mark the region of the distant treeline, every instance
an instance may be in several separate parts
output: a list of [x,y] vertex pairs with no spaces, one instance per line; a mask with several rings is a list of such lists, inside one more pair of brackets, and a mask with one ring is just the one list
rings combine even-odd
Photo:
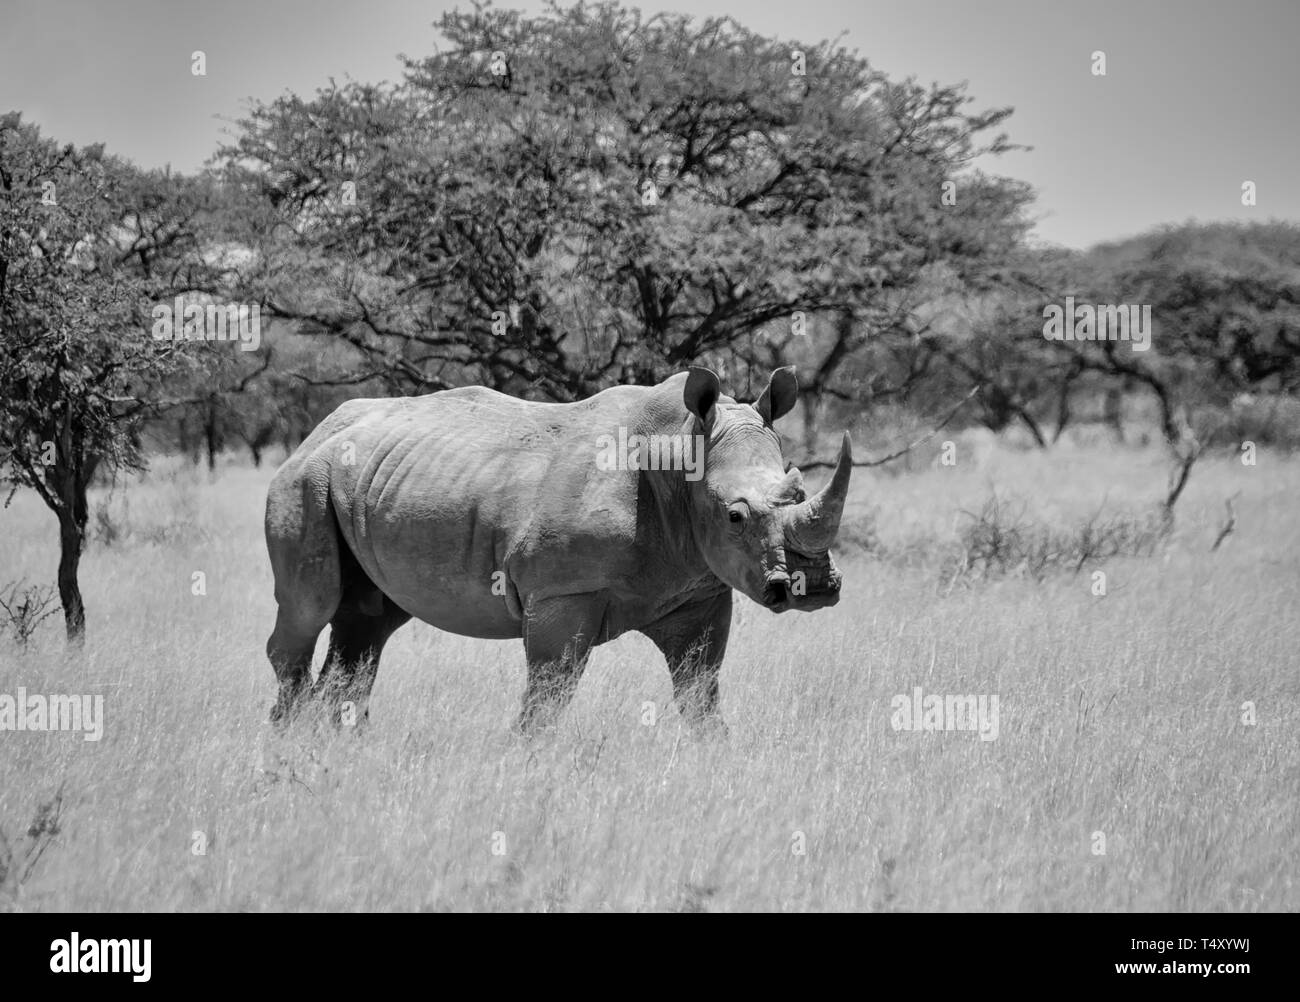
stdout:
[[[954,425],[980,424],[997,432],[1016,425],[1040,445],[1048,445],[1075,424],[1103,422],[1123,442],[1126,419],[1174,441],[1191,431],[1204,445],[1253,442],[1289,447],[1300,443],[1300,230],[1289,224],[1186,224],[1081,252],[1024,248],[1008,271],[1007,286],[974,292],[963,288],[942,265],[928,271],[918,307],[897,324],[878,326],[848,310],[794,311],[683,362],[713,366],[740,399],[753,394],[774,366],[796,364],[801,377],[807,451],[817,451],[816,430],[881,411],[936,413],[977,385],[982,389]],[[225,346],[190,345],[187,350],[224,351],[223,360],[255,373],[150,419],[145,426],[154,445],[212,463],[225,448],[247,449],[256,463],[269,448],[290,449],[346,397],[427,392],[419,379],[404,375],[397,360],[379,360],[336,335],[301,332],[301,323],[281,321],[267,327],[263,357],[240,358]],[[591,356],[570,338],[556,355],[584,384],[572,393],[556,393],[520,378],[512,367],[482,369],[444,359],[436,371],[448,386],[484,382],[520,396],[563,400],[621,382],[655,383],[679,367],[663,358],[593,375]],[[1048,337],[1049,320],[1070,305],[1069,340]],[[427,359],[417,372],[432,372]]]

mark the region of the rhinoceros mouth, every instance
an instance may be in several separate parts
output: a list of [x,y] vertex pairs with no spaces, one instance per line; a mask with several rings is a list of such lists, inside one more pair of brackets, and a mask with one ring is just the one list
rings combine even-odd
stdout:
[[762,603],[772,611],[780,612],[792,609],[807,611],[832,606],[838,602],[842,581],[842,577],[829,552],[811,556],[787,548],[785,552],[785,569],[770,576],[765,583]]

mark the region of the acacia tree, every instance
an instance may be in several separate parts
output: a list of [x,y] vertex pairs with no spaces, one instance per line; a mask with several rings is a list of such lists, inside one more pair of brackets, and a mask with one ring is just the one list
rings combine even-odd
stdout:
[[[348,342],[358,354],[360,372],[382,376],[396,392],[420,392],[471,381],[568,400],[613,382],[652,381],[694,359],[726,350],[798,311],[852,310],[861,321],[894,314],[927,263],[947,259],[965,273],[1019,238],[1027,188],[973,175],[966,197],[944,205],[944,182],[961,177],[977,156],[1010,148],[1002,135],[980,139],[1007,117],[1008,109],[969,114],[963,89],[890,81],[859,56],[829,43],[811,45],[762,37],[727,18],[651,17],[608,4],[548,9],[538,17],[484,8],[445,14],[437,26],[449,46],[431,57],[410,61],[399,86],[350,84],[254,107],[234,145],[224,151],[229,176],[264,204],[265,286],[256,291],[282,314]],[[819,363],[815,389],[827,387],[841,359],[862,346],[853,334]]]
[[1250,225],[1216,224],[1166,227],[1119,245],[1100,245],[1080,261],[1076,282],[1081,302],[1141,304],[1151,307],[1154,328],[1149,351],[1134,354],[1124,342],[1055,342],[1057,349],[1078,359],[1080,364],[1113,380],[1144,388],[1156,399],[1165,438],[1176,443],[1182,434],[1178,413],[1196,400],[1222,404],[1233,394],[1248,390],[1269,389],[1293,394],[1300,390],[1300,227],[1282,222]]
[[176,277],[177,269],[159,265],[188,251],[195,243],[187,225],[201,203],[186,184],[164,175],[143,175],[103,152],[102,146],[61,147],[14,114],[0,118],[0,478],[33,489],[57,517],[61,551],[57,579],[68,639],[79,644],[84,638],[85,610],[77,578],[88,516],[87,490],[98,470],[140,468],[138,425],[161,400],[161,378],[176,370],[183,356],[173,346],[154,343],[147,332],[148,303]]

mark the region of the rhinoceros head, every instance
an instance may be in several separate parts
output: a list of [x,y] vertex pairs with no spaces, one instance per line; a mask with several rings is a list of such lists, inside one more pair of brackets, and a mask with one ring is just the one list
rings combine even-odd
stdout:
[[721,396],[718,377],[707,368],[693,367],[688,374],[683,397],[687,410],[696,417],[696,432],[704,436],[704,476],[690,485],[690,503],[697,542],[711,570],[727,584],[775,612],[816,609],[837,603],[842,579],[829,552],[837,534],[852,469],[849,435],[845,432],[836,469],[830,482],[815,496],[807,497],[799,470],[786,468],[773,422],[793,408],[798,390],[793,367],[777,368],[755,404],[740,404]]

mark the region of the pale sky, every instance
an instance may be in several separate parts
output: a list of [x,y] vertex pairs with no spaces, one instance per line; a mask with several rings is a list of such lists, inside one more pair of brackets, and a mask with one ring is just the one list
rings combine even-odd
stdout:
[[[1300,0],[841,0],[667,1],[640,7],[705,15],[729,13],[758,32],[807,43],[838,36],[891,76],[947,83],[967,80],[977,108],[1012,105],[1017,111],[1005,125],[1014,141],[1035,147],[981,165],[1030,182],[1039,192],[1037,237],[1075,247],[1130,235],[1157,224],[1188,219],[1300,219],[1300,58]],[[143,165],[195,170],[216,149],[227,120],[240,116],[247,98],[270,100],[287,90],[308,96],[332,77],[371,81],[399,78],[398,52],[422,57],[435,47],[432,23],[450,3],[409,0],[0,0],[0,113],[17,109],[59,142],[106,142],[109,150]],[[190,53],[199,48],[207,53],[207,77],[190,76]],[[1240,205],[1241,183],[1249,179],[1258,185],[1258,206]],[[1092,51],[1106,52],[1107,76],[1095,78],[1090,71]],[[497,5],[539,12],[540,2],[508,1]]]

